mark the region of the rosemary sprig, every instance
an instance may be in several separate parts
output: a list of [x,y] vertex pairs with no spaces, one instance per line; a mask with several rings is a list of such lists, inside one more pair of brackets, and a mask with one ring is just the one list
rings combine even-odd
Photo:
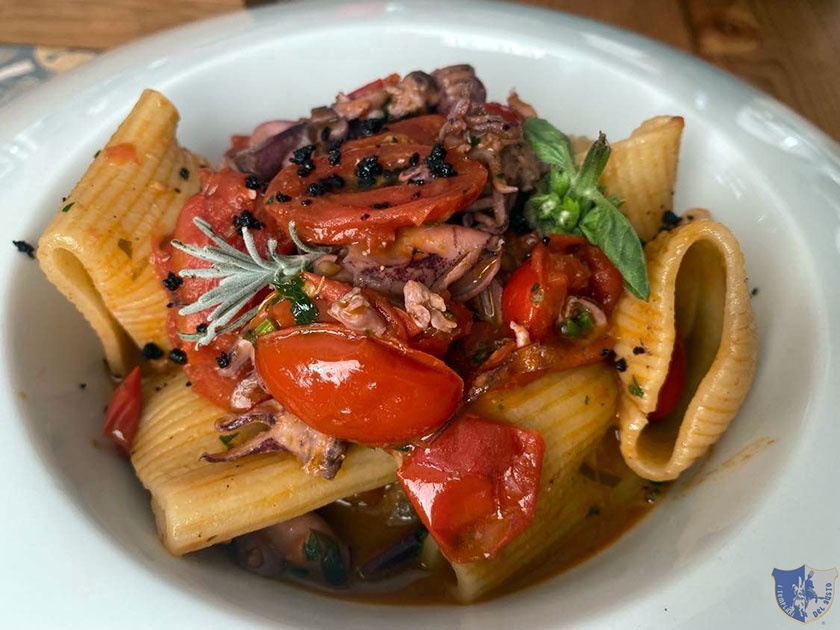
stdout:
[[193,222],[215,245],[198,246],[173,240],[172,246],[200,260],[211,263],[210,267],[183,269],[178,274],[184,278],[221,278],[220,283],[197,300],[179,310],[180,315],[187,315],[213,308],[207,318],[207,328],[201,333],[178,333],[183,340],[195,342],[196,347],[207,345],[218,335],[239,328],[254,316],[258,307],[254,307],[234,319],[241,309],[263,288],[280,283],[284,279],[295,275],[310,267],[313,262],[325,254],[327,250],[306,245],[297,236],[292,221],[289,225],[290,235],[301,254],[277,255],[277,241],[272,238],[267,241],[268,259],[263,259],[257,250],[253,236],[246,226],[241,229],[246,252],[234,247],[213,231],[209,223],[197,216]]

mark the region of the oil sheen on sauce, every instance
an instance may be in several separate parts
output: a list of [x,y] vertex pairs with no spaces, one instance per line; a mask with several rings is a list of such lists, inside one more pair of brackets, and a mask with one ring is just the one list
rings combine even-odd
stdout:
[[[627,468],[620,454],[615,430],[609,430],[582,465],[571,489],[577,496],[583,496],[590,506],[586,517],[573,527],[542,556],[538,567],[524,567],[520,574],[501,589],[488,594],[485,599],[522,589],[572,568],[607,547],[648,513],[659,501],[667,486],[643,480]],[[327,506],[319,511],[352,551],[354,573],[381,550],[397,543],[417,529],[417,523],[400,505],[400,492],[397,486],[353,496]],[[333,597],[384,604],[456,604],[454,573],[431,540],[426,540],[420,553],[410,562],[399,569],[371,580],[353,579],[347,588],[327,589],[314,584],[297,583],[301,586],[327,592]]]

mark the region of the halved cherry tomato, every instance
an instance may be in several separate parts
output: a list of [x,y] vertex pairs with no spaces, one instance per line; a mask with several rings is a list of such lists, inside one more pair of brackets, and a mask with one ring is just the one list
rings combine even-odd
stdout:
[[103,430],[103,435],[113,441],[127,453],[129,453],[136,434],[141,413],[141,373],[139,366],[131,371],[116,388],[113,393],[105,414]]
[[392,73],[386,77],[374,80],[350,92],[347,97],[351,99],[357,99],[378,92],[388,85],[396,85],[400,79],[400,75],[396,73]]
[[648,415],[648,420],[654,422],[662,419],[675,409],[681,397],[685,387],[686,375],[686,359],[684,345],[678,336],[673,349],[665,382],[659,392],[656,409]]
[[538,243],[531,252],[531,256],[523,262],[506,283],[502,298],[502,313],[507,326],[513,321],[527,328],[532,341],[545,342],[553,336],[566,299],[570,295],[588,295],[595,299],[608,315],[623,292],[623,280],[620,273],[601,250],[577,236],[555,234],[550,236],[546,243]]
[[437,114],[427,114],[408,118],[394,122],[389,122],[384,129],[393,134],[403,134],[413,139],[417,144],[432,145],[437,142],[440,131],[446,121],[444,116]]
[[483,419],[472,415],[465,415],[455,419],[429,446],[420,446],[404,457],[398,472],[398,478],[421,519],[447,558],[453,562],[468,562],[492,557],[518,534],[527,528],[533,520],[545,448],[542,436],[537,432]]
[[[246,176],[228,169],[217,172],[201,170],[202,190],[189,199],[180,213],[171,238],[201,247],[210,244],[210,239],[200,231],[193,221],[197,217],[206,220],[215,232],[233,246],[245,250],[240,227],[233,222],[236,217],[244,218],[242,212],[248,212],[264,227],[250,230],[262,255],[266,255],[266,242],[271,236],[280,237],[279,253],[291,251],[292,241],[282,241],[283,231],[277,229],[271,217],[264,213],[257,201],[258,194],[246,186]],[[229,408],[230,396],[242,375],[220,376],[218,369],[217,357],[230,350],[237,340],[234,334],[220,335],[212,344],[196,349],[193,343],[183,341],[178,333],[194,334],[201,325],[207,323],[207,312],[201,312],[185,316],[178,313],[181,306],[194,302],[203,294],[218,285],[219,279],[203,278],[185,278],[180,286],[170,293],[171,306],[168,311],[168,331],[171,343],[185,352],[187,360],[184,370],[196,392],[220,407]],[[168,245],[156,254],[155,264],[159,277],[163,280],[170,273],[177,275],[182,269],[208,267],[209,263],[201,261]],[[263,298],[266,293],[261,293],[254,303]]]
[[414,350],[399,342],[376,338],[335,325],[314,324],[286,329],[260,336],[256,342],[255,361],[258,374],[273,397],[309,425],[319,431],[343,439],[370,445],[401,444],[430,434],[450,418],[460,403],[463,392],[463,383],[460,377],[440,360],[426,353]]
[[504,287],[502,298],[502,312],[506,325],[515,322],[528,330],[532,341],[542,342],[548,340],[554,333],[557,321],[569,293],[584,286],[588,277],[588,272],[582,263],[573,256],[550,251],[544,243],[538,243],[532,251],[531,255],[514,273]]
[[[307,242],[336,245],[362,243],[374,248],[384,246],[394,240],[397,228],[444,220],[470,204],[478,197],[487,179],[487,171],[484,166],[456,151],[449,151],[444,159],[453,166],[456,175],[449,177],[431,178],[420,183],[398,182],[395,175],[417,163],[422,164],[433,148],[425,145],[399,143],[343,150],[339,164],[331,166],[328,156],[313,158],[314,170],[302,177],[296,164],[286,167],[271,181],[265,198],[276,200],[264,207],[286,231],[292,220],[299,236]],[[367,164],[370,168],[364,171],[376,177],[360,182],[359,176]],[[392,183],[383,186],[385,173],[390,173]],[[342,182],[337,188],[333,183],[337,181]]]

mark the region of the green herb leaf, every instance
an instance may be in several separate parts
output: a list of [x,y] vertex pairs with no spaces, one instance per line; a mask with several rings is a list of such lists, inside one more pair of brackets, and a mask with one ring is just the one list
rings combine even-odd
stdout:
[[257,250],[253,236],[246,226],[241,230],[245,248],[244,252],[234,247],[213,231],[212,227],[203,219],[196,217],[193,222],[214,244],[202,247],[173,240],[171,245],[200,260],[211,263],[210,267],[180,270],[179,275],[183,278],[221,278],[220,284],[205,293],[195,302],[180,309],[180,315],[187,315],[211,309],[207,316],[208,329],[203,333],[178,333],[182,339],[194,342],[198,347],[209,344],[219,334],[239,328],[254,316],[258,307],[241,312],[259,291],[305,270],[328,250],[310,247],[299,240],[292,221],[289,225],[289,233],[301,254],[279,255],[276,250],[277,242],[274,238],[267,241],[268,258],[264,260]]
[[564,171],[573,172],[575,167],[571,142],[568,137],[546,120],[531,116],[524,121],[523,128],[525,137],[531,145],[540,161],[558,166]]
[[304,544],[303,549],[304,555],[308,561],[319,564],[324,578],[327,583],[334,586],[341,586],[346,584],[348,580],[347,569],[344,563],[338,543],[330,536],[322,532],[312,529]]
[[644,391],[637,381],[635,376],[633,376],[631,384],[628,386],[628,390],[631,395],[638,397],[644,397]]
[[294,317],[296,325],[305,325],[313,323],[318,320],[319,314],[317,307],[314,303],[304,291],[304,277],[299,274],[275,284],[274,285],[279,294],[289,301],[291,312]]
[[67,212],[74,206],[75,202],[71,202],[62,207],[61,211],[63,212]]
[[591,243],[601,248],[604,253],[622,274],[626,286],[637,298],[648,300],[650,290],[644,255],[639,238],[629,221],[617,208],[602,197],[596,201],[596,206],[586,214],[580,225],[581,231]]
[[227,450],[229,450],[232,448],[231,444],[234,439],[239,435],[238,431],[233,433],[219,436],[219,440],[223,443]]
[[600,247],[620,272],[629,291],[641,299],[649,299],[649,282],[641,243],[633,227],[618,208],[621,202],[613,197],[605,197],[597,184],[612,152],[603,132],[589,149],[580,169],[576,167],[569,138],[542,118],[527,118],[524,124],[525,137],[531,144],[539,159],[550,166],[549,173],[538,182],[537,191],[525,204],[524,215],[527,221],[543,235],[554,233],[583,235],[593,244]]

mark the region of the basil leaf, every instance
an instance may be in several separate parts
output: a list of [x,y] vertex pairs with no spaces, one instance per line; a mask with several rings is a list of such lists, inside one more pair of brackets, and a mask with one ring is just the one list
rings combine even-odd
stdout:
[[568,137],[557,129],[546,120],[535,117],[530,117],[525,119],[523,126],[524,133],[527,140],[531,145],[539,159],[545,163],[558,166],[564,171],[571,173],[575,172],[575,167],[571,143]]
[[585,215],[580,224],[581,231],[591,243],[599,247],[617,268],[624,278],[625,286],[638,298],[648,301],[650,289],[642,246],[637,234],[625,216],[600,195],[595,201],[595,206]]
[[581,195],[588,196],[594,193],[598,192],[598,182],[611,154],[611,149],[606,140],[605,134],[601,131],[597,140],[592,144],[585,157],[579,173],[574,183],[576,189]]

